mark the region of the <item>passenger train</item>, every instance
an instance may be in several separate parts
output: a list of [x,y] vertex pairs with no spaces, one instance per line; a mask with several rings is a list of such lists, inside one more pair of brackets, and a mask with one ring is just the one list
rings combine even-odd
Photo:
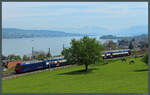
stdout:
[[125,49],[121,50],[116,50],[108,51],[104,51],[102,55],[103,59],[107,59],[121,57],[130,56],[131,54],[131,50],[129,49]]
[[[65,57],[56,57],[52,59],[47,59],[42,61],[32,62],[27,63],[29,62],[20,62],[16,64],[15,71],[17,73],[21,73],[25,72],[32,71],[40,69],[43,69],[57,67],[67,65],[68,65],[68,64],[64,58]],[[102,55],[103,59],[107,59],[120,57],[129,56],[131,55],[131,50],[129,49],[126,49],[122,50],[118,50],[108,51],[104,51]]]
[[27,63],[29,62],[20,62],[16,64],[15,71],[17,73],[21,73],[25,72],[32,71],[36,70],[41,69],[51,68],[60,66],[69,65],[65,62],[67,61],[62,57],[58,57],[60,58],[47,59],[42,61],[33,62]]

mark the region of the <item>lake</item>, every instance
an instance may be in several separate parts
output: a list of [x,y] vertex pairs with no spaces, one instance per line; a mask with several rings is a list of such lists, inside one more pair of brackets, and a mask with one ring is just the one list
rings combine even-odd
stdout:
[[[41,51],[48,52],[48,48],[50,48],[51,54],[53,56],[60,55],[62,50],[63,50],[63,45],[64,43],[64,47],[70,47],[70,43],[73,38],[78,39],[82,38],[80,37],[51,37],[47,38],[28,38],[12,39],[2,39],[2,51],[3,55],[8,56],[9,54],[13,54],[23,56],[25,54],[26,54],[31,56],[32,52],[32,47],[34,47],[34,50],[37,51]],[[93,36],[102,43],[106,41],[106,40],[99,39],[99,36]],[[117,40],[112,40],[115,42],[117,42]]]

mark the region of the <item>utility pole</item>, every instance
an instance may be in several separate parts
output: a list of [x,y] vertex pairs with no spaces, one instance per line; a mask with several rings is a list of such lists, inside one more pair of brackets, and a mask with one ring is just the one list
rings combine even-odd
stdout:
[[51,56],[50,49],[49,47],[48,53],[48,57],[50,57]]
[[50,53],[50,47],[49,49],[49,55]]
[[65,47],[64,48],[64,43],[63,46],[63,51]]
[[32,59],[34,59],[34,47],[32,47]]

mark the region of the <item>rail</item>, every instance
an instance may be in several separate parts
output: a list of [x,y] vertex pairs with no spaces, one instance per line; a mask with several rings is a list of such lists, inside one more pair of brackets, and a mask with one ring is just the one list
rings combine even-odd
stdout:
[[4,80],[14,78],[21,76],[24,76],[25,75],[37,73],[46,71],[50,71],[58,69],[70,67],[75,66],[77,65],[67,65],[65,66],[57,67],[44,69],[37,70],[29,72],[28,72],[17,74],[14,72],[12,72],[7,74],[3,74],[2,76],[2,80]]

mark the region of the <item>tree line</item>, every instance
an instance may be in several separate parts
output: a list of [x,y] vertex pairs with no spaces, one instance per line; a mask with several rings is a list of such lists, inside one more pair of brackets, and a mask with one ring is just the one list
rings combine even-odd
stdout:
[[7,60],[14,61],[12,60],[19,61],[25,61],[38,60],[44,60],[44,59],[52,57],[50,52],[47,53],[43,51],[34,51],[34,52],[33,56],[26,55],[22,55],[24,56],[22,57],[18,55],[11,54],[7,56],[2,56],[2,60]]

